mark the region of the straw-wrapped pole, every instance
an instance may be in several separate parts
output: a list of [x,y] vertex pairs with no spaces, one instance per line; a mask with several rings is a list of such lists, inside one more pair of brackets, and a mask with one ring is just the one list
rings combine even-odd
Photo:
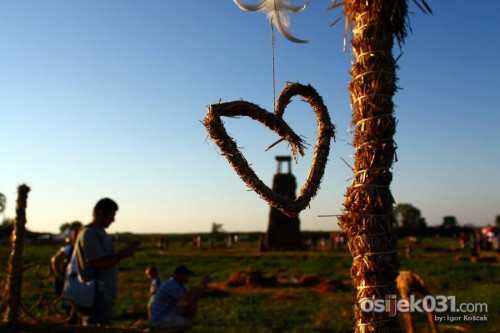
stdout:
[[396,280],[399,268],[396,250],[397,239],[394,231],[392,210],[394,201],[390,189],[392,174],[391,169],[395,156],[396,145],[393,139],[396,128],[393,113],[394,106],[392,98],[397,90],[396,62],[392,53],[395,37],[401,43],[406,35],[405,20],[407,13],[407,0],[347,0],[345,4],[345,14],[352,29],[352,38],[351,42],[355,59],[352,68],[352,81],[348,84],[353,111],[355,158],[353,169],[354,173],[353,181],[345,196],[344,213],[339,219],[340,225],[348,236],[348,245],[353,258],[351,273],[357,292],[357,298],[355,306],[356,332],[397,332],[399,328],[396,318],[388,312],[365,312],[362,307],[364,299],[383,299],[388,295],[397,295]]
[[5,286],[5,294],[6,310],[4,314],[3,323],[10,325],[17,325],[19,322],[19,312],[21,304],[21,292],[22,284],[24,244],[25,234],[27,200],[30,189],[28,186],[23,184],[18,187],[18,194],[16,206],[16,217],[13,230],[11,236],[11,241],[12,247],[8,264],[8,273]]

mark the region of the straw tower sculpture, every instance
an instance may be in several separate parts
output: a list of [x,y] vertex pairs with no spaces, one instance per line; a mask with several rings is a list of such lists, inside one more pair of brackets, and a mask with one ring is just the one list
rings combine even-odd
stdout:
[[[268,245],[270,249],[283,250],[297,250],[301,248],[302,244],[300,226],[300,220],[298,215],[292,217],[285,214],[278,209],[271,206],[269,214],[267,234]],[[297,183],[296,178],[293,174],[291,164],[292,156],[275,156],[278,163],[277,173],[273,176],[273,190],[281,194],[290,198],[296,198]],[[288,164],[288,172],[282,172],[282,163]]]
[[[360,305],[363,299],[384,299],[385,295],[397,294],[396,281],[399,268],[396,250],[397,240],[393,226],[394,218],[392,213],[394,200],[390,190],[392,175],[391,168],[395,158],[396,145],[393,139],[396,129],[396,122],[393,115],[394,106],[392,99],[397,90],[396,61],[392,53],[395,38],[399,44],[403,43],[407,33],[407,0],[346,0],[343,5],[347,23],[352,29],[351,43],[355,60],[352,66],[352,80],[349,85],[349,90],[353,113],[355,159],[353,169],[354,175],[352,184],[347,190],[344,203],[344,213],[339,219],[339,224],[348,237],[348,246],[353,258],[351,273],[357,292],[357,299],[354,308],[356,324],[355,332],[396,332],[400,330],[396,318],[390,318],[386,312],[363,312]],[[424,1],[420,2],[430,11]],[[341,6],[334,3],[331,8]]]
[[16,218],[11,238],[12,247],[8,265],[8,274],[6,282],[4,296],[5,294],[6,309],[4,314],[3,323],[11,325],[15,325],[19,323],[19,312],[21,305],[21,294],[23,267],[24,262],[23,259],[26,217],[26,211],[28,195],[30,188],[26,185],[23,184],[18,187],[18,196],[16,206]]

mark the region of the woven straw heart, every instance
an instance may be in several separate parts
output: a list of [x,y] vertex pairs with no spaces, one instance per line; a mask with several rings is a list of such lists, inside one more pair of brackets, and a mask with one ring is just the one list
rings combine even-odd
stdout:
[[[328,157],[331,138],[334,138],[335,128],[331,121],[326,107],[323,103],[322,99],[311,85],[302,85],[298,83],[289,83],[283,90],[277,102],[275,112],[271,113],[254,104],[243,101],[238,101],[215,104],[208,107],[208,111],[203,123],[212,139],[243,181],[262,198],[272,206],[278,209],[288,216],[296,216],[309,205],[310,201],[316,194],[323,176]],[[312,163],[309,174],[299,193],[295,199],[287,197],[271,189],[260,180],[237,147],[236,143],[228,134],[220,117],[224,116],[229,117],[246,116],[258,121],[283,138],[279,141],[287,140],[290,145],[295,159],[298,153],[304,156],[304,142],[289,126],[282,118],[286,107],[291,101],[292,96],[301,96],[312,108],[316,117],[318,126],[318,134]]]

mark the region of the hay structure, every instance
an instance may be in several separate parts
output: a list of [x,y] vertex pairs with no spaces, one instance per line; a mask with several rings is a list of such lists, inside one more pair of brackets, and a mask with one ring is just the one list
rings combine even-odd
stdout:
[[26,211],[28,194],[30,190],[28,186],[23,184],[18,187],[18,196],[16,204],[16,218],[14,224],[14,228],[11,235],[11,240],[12,246],[8,264],[8,273],[5,285],[5,297],[6,309],[4,313],[3,324],[16,325],[19,323],[19,316],[21,304],[21,295],[23,268],[24,260],[23,260],[26,223]]
[[[316,194],[322,179],[330,150],[330,139],[334,138],[335,128],[331,122],[330,117],[321,97],[311,85],[304,85],[297,83],[290,83],[285,86],[278,100],[273,114],[252,103],[244,101],[235,101],[210,105],[203,123],[212,139],[243,181],[263,199],[271,205],[289,216],[296,216],[309,205],[310,201]],[[283,138],[279,141],[286,141],[290,144],[294,157],[297,158],[297,154],[304,155],[304,143],[300,136],[295,133],[283,119],[283,115],[286,107],[294,96],[301,96],[312,108],[317,119],[318,129],[318,135],[314,151],[311,169],[305,182],[296,198],[289,198],[271,189],[260,180],[239,150],[236,143],[228,134],[221,119],[222,116],[231,117],[246,116],[258,121]]]
[[[352,81],[348,84],[353,112],[355,159],[353,169],[354,175],[352,184],[347,190],[344,203],[344,213],[339,219],[339,224],[348,236],[348,246],[353,258],[351,273],[357,292],[357,301],[355,305],[356,332],[399,332],[397,319],[388,317],[387,313],[363,312],[359,305],[362,299],[382,299],[388,294],[397,294],[396,281],[399,266],[396,250],[397,240],[393,226],[394,218],[392,213],[394,200],[390,190],[392,178],[391,168],[395,158],[396,145],[393,139],[396,129],[396,122],[393,115],[394,106],[392,98],[397,90],[396,61],[392,53],[395,38],[401,45],[407,34],[407,0],[350,0],[344,2],[344,9],[348,26],[352,27],[352,38],[351,43],[355,60],[352,66]],[[335,3],[331,8],[339,6]]]
[[[303,248],[300,229],[300,220],[298,215],[294,217],[289,216],[283,213],[278,209],[271,206],[269,216],[267,234],[267,242],[270,249],[279,250],[297,250]],[[297,184],[295,176],[291,173],[291,156],[277,156],[278,164],[278,173],[274,175],[272,190],[290,198],[295,198]],[[289,166],[288,173],[281,173],[280,166],[282,162],[288,162]]]
[[[399,292],[402,299],[409,300],[411,295],[419,295],[423,298],[431,294],[428,289],[425,280],[421,276],[416,273],[412,271],[401,271],[397,279],[397,287]],[[403,317],[405,324],[405,331],[408,333],[413,333],[414,329],[412,321],[412,317],[413,317],[411,312],[403,312]],[[432,333],[437,333],[437,328],[435,320],[434,312],[428,310],[427,315],[430,327]],[[430,307],[430,303],[426,305]]]

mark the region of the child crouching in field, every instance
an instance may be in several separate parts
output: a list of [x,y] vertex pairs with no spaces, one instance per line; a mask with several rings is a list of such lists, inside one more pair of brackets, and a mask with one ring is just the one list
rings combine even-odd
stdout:
[[161,280],[159,276],[158,272],[155,266],[148,266],[145,271],[146,276],[151,280],[150,286],[148,294],[148,302],[147,306],[148,314],[148,319],[150,319],[150,307],[153,300],[153,297],[156,292],[160,286],[161,284]]
[[197,303],[203,294],[207,286],[209,280],[208,276],[204,276],[198,286],[192,290],[188,292],[184,285],[188,282],[190,277],[193,273],[185,265],[181,265],[175,269],[172,276],[162,284],[154,296],[150,308],[150,319],[152,327],[156,330],[165,330],[179,332],[186,332],[192,328],[194,324],[193,320],[195,316],[197,307]]

